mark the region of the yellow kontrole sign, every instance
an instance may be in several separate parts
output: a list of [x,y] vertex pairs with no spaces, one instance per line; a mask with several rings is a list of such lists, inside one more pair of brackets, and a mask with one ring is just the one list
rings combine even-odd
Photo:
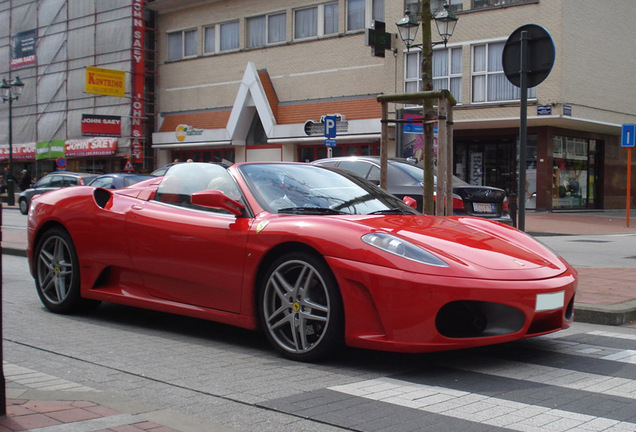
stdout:
[[91,67],[86,67],[86,86],[85,91],[88,93],[111,96],[124,97],[125,95],[125,71]]

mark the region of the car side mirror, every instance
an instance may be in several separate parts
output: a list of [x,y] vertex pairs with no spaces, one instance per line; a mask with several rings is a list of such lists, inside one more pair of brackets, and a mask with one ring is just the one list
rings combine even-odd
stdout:
[[204,190],[202,191],[194,192],[191,196],[191,202],[192,204],[215,209],[220,209],[225,210],[236,216],[241,216],[245,207],[243,204],[230,198],[222,192],[218,190]]
[[405,204],[414,209],[417,209],[417,201],[413,198],[409,196],[404,196],[404,198],[402,200]]

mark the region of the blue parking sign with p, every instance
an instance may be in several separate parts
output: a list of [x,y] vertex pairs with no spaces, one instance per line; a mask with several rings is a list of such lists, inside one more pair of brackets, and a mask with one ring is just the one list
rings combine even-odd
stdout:
[[632,148],[636,147],[636,136],[635,138],[636,130],[636,124],[622,124],[621,143],[622,148]]
[[325,116],[324,119],[324,134],[325,138],[335,138],[336,136],[336,131],[337,121],[336,116]]

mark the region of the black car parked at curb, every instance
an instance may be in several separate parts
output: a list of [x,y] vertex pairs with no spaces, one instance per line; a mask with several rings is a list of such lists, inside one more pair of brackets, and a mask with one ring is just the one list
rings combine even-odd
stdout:
[[57,171],[46,175],[37,181],[33,188],[27,189],[20,193],[18,200],[18,204],[21,214],[27,215],[33,197],[50,191],[72,186],[83,185],[87,185],[93,178],[97,177],[97,174],[73,172]]
[[[508,203],[504,189],[487,186],[480,186],[470,185],[457,177],[453,176],[453,216],[459,216],[463,215],[481,217],[500,222],[512,226],[512,220],[508,212]],[[401,199],[408,196],[416,200],[418,210],[422,211],[423,191],[423,169],[405,159],[392,158],[388,160],[387,173],[387,191]],[[354,173],[378,185],[380,181],[380,158],[376,156],[345,156],[315,160],[313,164],[334,166]]]

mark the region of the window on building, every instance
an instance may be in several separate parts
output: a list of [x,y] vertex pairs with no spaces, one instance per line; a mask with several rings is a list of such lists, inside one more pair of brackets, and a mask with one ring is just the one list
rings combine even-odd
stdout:
[[196,56],[198,53],[198,33],[197,29],[190,29],[192,30],[187,30],[168,33],[168,47],[167,60],[177,60],[182,58]]
[[[520,100],[520,89],[509,82],[503,71],[502,60],[502,53],[506,42],[497,42],[488,44],[473,46],[473,53],[472,78],[472,102],[484,102],[499,101]],[[536,89],[533,88],[528,90],[528,97],[532,98],[536,97]]]
[[[461,104],[462,98],[462,48],[449,48],[447,49],[438,49],[433,51],[433,84],[434,90],[438,90],[445,89],[449,90],[457,102]],[[422,90],[421,61],[421,51],[409,53],[405,56],[405,93],[414,93]]]
[[294,14],[294,38],[297,39],[312,37],[318,36],[318,7],[313,7],[311,8],[296,10]]
[[445,89],[449,90],[457,102],[461,104],[462,88],[462,48],[452,48],[450,49],[442,49],[433,51],[433,84],[434,90],[438,90]]
[[212,26],[204,28],[204,53],[213,53],[217,51],[216,44],[216,26]]
[[266,15],[249,18],[247,20],[247,31],[246,44],[248,48],[262,47],[268,44],[286,41],[286,13],[277,13],[279,14]]
[[239,41],[240,37],[239,32],[239,23],[237,20],[236,22],[226,23],[220,25],[220,35],[219,33],[220,41],[220,46],[219,44],[220,51],[224,51],[231,50],[239,48]]
[[385,15],[384,0],[347,0],[347,30],[356,30],[370,27],[374,20],[385,22]]
[[338,32],[338,16],[339,18],[338,9],[338,1],[333,3],[329,3],[324,5],[324,34],[333,34]]
[[300,39],[338,33],[338,2],[333,2],[308,8],[299,9],[294,12],[294,39]]
[[[430,8],[431,14],[433,17],[437,13],[443,10],[445,4],[450,4],[450,9],[454,12],[463,11],[463,0],[430,0]],[[409,10],[411,17],[413,17],[420,21],[421,13],[421,0],[405,0],[404,6],[404,10]]]
[[539,0],[472,0],[472,9],[495,8],[499,8],[503,6],[507,7],[517,5],[531,3],[537,3]]

